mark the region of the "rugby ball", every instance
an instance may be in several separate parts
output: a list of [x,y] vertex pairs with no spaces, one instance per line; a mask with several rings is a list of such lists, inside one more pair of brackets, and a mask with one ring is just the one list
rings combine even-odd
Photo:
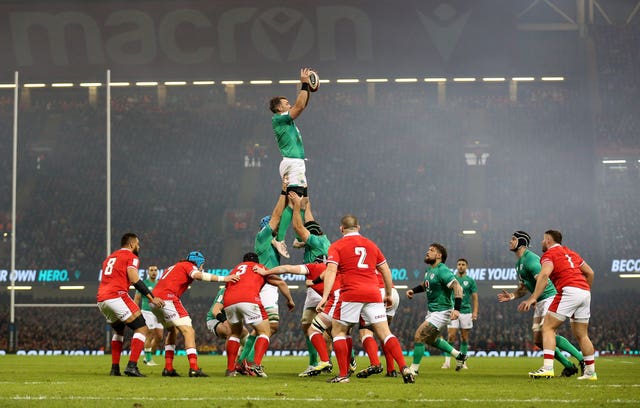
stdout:
[[320,84],[320,80],[318,75],[316,71],[310,70],[309,77],[309,87],[311,92],[316,92],[318,89]]

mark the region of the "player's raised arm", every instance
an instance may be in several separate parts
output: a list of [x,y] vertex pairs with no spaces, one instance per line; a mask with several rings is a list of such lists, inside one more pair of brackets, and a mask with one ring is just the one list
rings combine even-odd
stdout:
[[309,76],[310,72],[309,68],[303,68],[300,72],[301,90],[298,94],[295,104],[291,108],[289,112],[290,117],[295,120],[302,112],[307,106],[310,94],[309,85]]

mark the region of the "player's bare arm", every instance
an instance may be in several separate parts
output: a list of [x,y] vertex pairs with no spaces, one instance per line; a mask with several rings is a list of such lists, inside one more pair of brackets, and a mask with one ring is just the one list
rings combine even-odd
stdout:
[[253,267],[253,271],[263,276],[278,275],[286,273],[304,275],[308,274],[307,268],[302,265],[281,265],[268,270],[260,266],[257,265]]
[[476,320],[478,316],[479,304],[478,298],[478,294],[476,293],[472,293],[472,320]]
[[521,297],[525,295],[528,291],[526,287],[521,282],[515,292],[508,292],[504,289],[497,295],[499,303],[500,302],[507,302]]
[[415,294],[425,292],[425,287],[424,283],[422,283],[411,289],[407,290],[406,295],[408,299],[412,299]]
[[221,282],[236,282],[240,279],[240,275],[232,274],[225,276],[216,275],[201,271],[198,271],[191,274],[192,278],[196,280],[206,281]]
[[[309,90],[301,90],[298,94],[295,104],[290,108],[289,113],[290,117],[295,120],[302,112],[306,108],[309,98]],[[300,80],[302,84],[309,84],[309,78],[310,72],[309,68],[303,68],[300,72]]]
[[317,305],[316,310],[318,313],[322,312],[330,294],[334,284],[337,271],[337,265],[334,263],[328,263],[327,267],[321,276],[322,276],[324,282],[324,286],[323,295],[321,300],[319,304]]
[[287,300],[288,311],[293,311],[295,307],[295,304],[292,297],[288,286],[284,280],[279,277],[275,275],[270,275],[266,278],[268,283],[278,287],[279,290]]
[[583,263],[580,267],[580,269],[582,273],[585,277],[589,286],[590,287],[591,287],[594,279],[595,274],[592,268],[585,262],[583,262]]
[[300,213],[301,211],[301,206],[302,198],[294,191],[290,191],[288,196],[290,201],[293,205],[292,223],[294,230],[300,237],[302,241],[306,243],[310,235],[310,233],[304,226],[302,218]]
[[387,262],[377,266],[378,272],[382,275],[385,287],[385,296],[383,300],[386,307],[392,305],[392,287],[393,287],[391,270],[390,269]]
[[454,295],[454,309],[451,313],[450,320],[455,320],[459,318],[460,312],[460,308],[463,295],[463,291],[462,287],[456,279],[451,282],[450,287],[453,291]]

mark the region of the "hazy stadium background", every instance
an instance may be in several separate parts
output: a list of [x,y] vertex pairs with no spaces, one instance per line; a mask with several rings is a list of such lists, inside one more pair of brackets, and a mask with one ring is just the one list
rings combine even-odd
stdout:
[[[640,2],[632,0],[399,1],[282,2],[257,1],[175,2],[128,1],[0,2],[0,301],[0,350],[7,350],[10,258],[14,72],[19,71],[18,169],[16,270],[21,270],[17,284],[32,287],[15,295],[19,303],[93,303],[100,264],[106,255],[105,70],[111,69],[112,81],[129,83],[112,88],[112,249],[123,232],[134,231],[142,238],[141,263],[167,267],[194,248],[205,252],[208,267],[224,274],[251,248],[259,219],[271,210],[279,194],[278,166],[280,159],[270,126],[269,97],[281,94],[293,101],[298,85],[279,82],[297,79],[300,66],[314,67],[325,81],[297,122],[305,142],[310,193],[314,212],[331,240],[339,238],[338,219],[348,211],[359,216],[363,233],[378,242],[396,273],[396,285],[415,285],[423,273],[423,253],[430,242],[441,241],[449,250],[449,267],[465,256],[473,269],[487,269],[478,284],[481,299],[479,327],[472,333],[472,348],[502,350],[527,349],[530,317],[515,313],[515,304],[496,305],[494,285],[516,285],[507,275],[515,260],[506,245],[514,229],[526,229],[534,238],[533,249],[538,252],[542,232],[550,227],[562,230],[566,244],[580,253],[594,268],[592,338],[600,350],[631,352],[638,349],[638,280],[620,275],[640,276],[640,120],[640,47]],[[97,309],[17,309],[18,349],[95,349],[105,344],[104,323]],[[185,301],[198,329],[200,350],[220,347],[204,330],[204,313],[218,286],[196,282]],[[424,309],[424,302],[403,300],[404,315],[394,322],[407,349]],[[274,338],[273,349],[304,349],[297,327],[298,314],[283,313],[283,330]],[[60,285],[83,285],[84,290],[60,290]],[[301,252],[294,250],[292,262],[301,262]]]

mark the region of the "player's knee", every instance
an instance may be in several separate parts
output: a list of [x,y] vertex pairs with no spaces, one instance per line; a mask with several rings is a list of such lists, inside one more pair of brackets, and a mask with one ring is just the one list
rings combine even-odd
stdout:
[[115,333],[119,335],[123,335],[126,326],[124,322],[120,321],[117,321],[113,323],[112,322],[111,326]]
[[131,321],[126,323],[126,324],[129,328],[135,332],[146,334],[148,330],[147,329],[146,323],[142,315],[141,314]]

